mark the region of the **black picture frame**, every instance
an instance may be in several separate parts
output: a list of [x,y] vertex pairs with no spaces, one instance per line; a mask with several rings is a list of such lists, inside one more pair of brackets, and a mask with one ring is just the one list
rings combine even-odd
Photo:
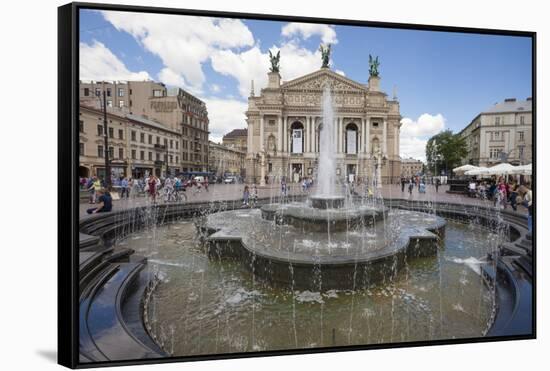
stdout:
[[90,3],[71,3],[58,8],[58,319],[58,363],[69,368],[81,368],[210,360],[332,352],[472,343],[536,339],[537,326],[536,275],[537,260],[536,245],[536,206],[533,205],[533,260],[532,313],[532,333],[525,335],[508,335],[478,338],[436,340],[374,345],[335,347],[308,349],[298,349],[249,353],[215,354],[196,356],[87,363],[82,363],[79,359],[78,253],[79,239],[78,162],[78,132],[77,127],[79,108],[79,10],[87,9],[220,17],[262,20],[291,21],[340,25],[366,26],[383,28],[514,36],[529,37],[532,41],[532,74],[533,142],[533,193],[536,200],[536,141],[537,123],[536,32],[443,26],[337,19],[213,11]]

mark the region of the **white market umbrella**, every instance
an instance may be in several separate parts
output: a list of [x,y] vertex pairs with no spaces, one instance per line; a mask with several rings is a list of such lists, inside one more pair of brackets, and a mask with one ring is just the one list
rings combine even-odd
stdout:
[[476,167],[475,169],[469,170],[465,172],[465,175],[472,176],[485,175],[489,174],[487,173],[489,169],[484,167]]
[[463,174],[467,172],[468,171],[478,169],[478,167],[468,164],[467,165],[463,165],[453,169],[453,172],[457,174]]
[[511,174],[528,175],[532,175],[532,164],[527,164],[529,165],[524,165],[515,167],[514,172]]
[[516,167],[508,163],[502,163],[489,168],[486,174],[489,175],[506,175],[513,174],[516,169]]

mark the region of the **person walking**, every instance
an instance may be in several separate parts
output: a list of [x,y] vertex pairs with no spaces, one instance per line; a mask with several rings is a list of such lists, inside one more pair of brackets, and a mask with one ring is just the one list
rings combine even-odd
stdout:
[[245,185],[243,192],[243,205],[248,206],[249,206],[249,198],[250,194],[248,185]]
[[408,189],[410,197],[411,195],[412,197],[412,194],[415,184],[412,178],[411,179],[409,182]]
[[149,194],[150,198],[153,203],[156,203],[157,187],[157,178],[151,173],[147,181],[147,190]]
[[440,180],[441,179],[437,178],[435,180],[435,185],[436,193],[438,193],[438,191],[440,184]]
[[518,192],[518,188],[517,184],[512,184],[510,188],[510,197],[509,195],[510,204],[513,210],[516,211],[517,211],[517,202]]
[[401,179],[401,190],[403,194],[404,192],[406,183],[406,179],[407,178],[403,177]]
[[120,182],[120,190],[121,188],[120,196],[121,200],[126,194],[126,198],[129,198],[129,183],[127,178],[125,176]]
[[102,185],[101,180],[94,176],[92,184],[89,190],[91,190],[92,202],[90,203],[95,204],[98,196],[98,192],[103,188]]

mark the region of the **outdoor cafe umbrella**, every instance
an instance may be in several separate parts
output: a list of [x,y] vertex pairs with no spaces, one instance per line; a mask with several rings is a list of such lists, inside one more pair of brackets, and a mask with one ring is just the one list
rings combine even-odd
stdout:
[[497,165],[496,165],[488,169],[487,168],[486,174],[489,175],[506,175],[513,174],[516,169],[516,167],[508,163],[502,163]]
[[486,175],[489,169],[484,167],[476,167],[475,169],[469,170],[465,172],[465,175],[472,176],[482,175]]
[[471,170],[478,169],[478,167],[468,164],[467,165],[463,165],[453,169],[453,172],[459,175]]
[[525,175],[532,175],[532,164],[527,164],[529,165],[524,165],[515,167],[514,172],[510,174]]

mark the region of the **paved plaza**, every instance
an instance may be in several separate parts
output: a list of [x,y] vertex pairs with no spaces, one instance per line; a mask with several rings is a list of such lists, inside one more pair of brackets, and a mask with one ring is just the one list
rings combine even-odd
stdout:
[[[444,185],[439,187],[439,192],[436,192],[434,185],[426,185],[426,193],[419,193],[416,187],[410,195],[406,186],[403,193],[400,185],[385,185],[379,189],[382,197],[386,199],[402,199],[418,201],[447,202],[460,204],[477,205],[488,207],[494,206],[492,201],[468,197],[464,195],[446,193],[450,186]],[[209,186],[209,190],[202,189],[199,193],[196,188],[188,189],[185,193],[187,196],[187,202],[203,202],[225,200],[237,200],[242,199],[244,184],[214,184]],[[151,205],[151,200],[143,195],[134,198],[118,200],[113,201],[113,211],[140,206]],[[278,198],[281,194],[280,185],[268,185],[264,187],[258,187],[258,198]],[[302,190],[300,184],[288,184],[288,195],[301,195],[305,194]],[[94,206],[85,200],[81,200],[80,207],[80,217],[86,215],[86,210]],[[526,208],[518,205],[518,213],[527,214]],[[364,194],[364,188],[360,186],[355,190],[359,194]],[[306,194],[315,194],[315,188],[311,188]],[[160,204],[164,203],[162,195],[156,201]],[[508,210],[513,210],[508,205]]]

